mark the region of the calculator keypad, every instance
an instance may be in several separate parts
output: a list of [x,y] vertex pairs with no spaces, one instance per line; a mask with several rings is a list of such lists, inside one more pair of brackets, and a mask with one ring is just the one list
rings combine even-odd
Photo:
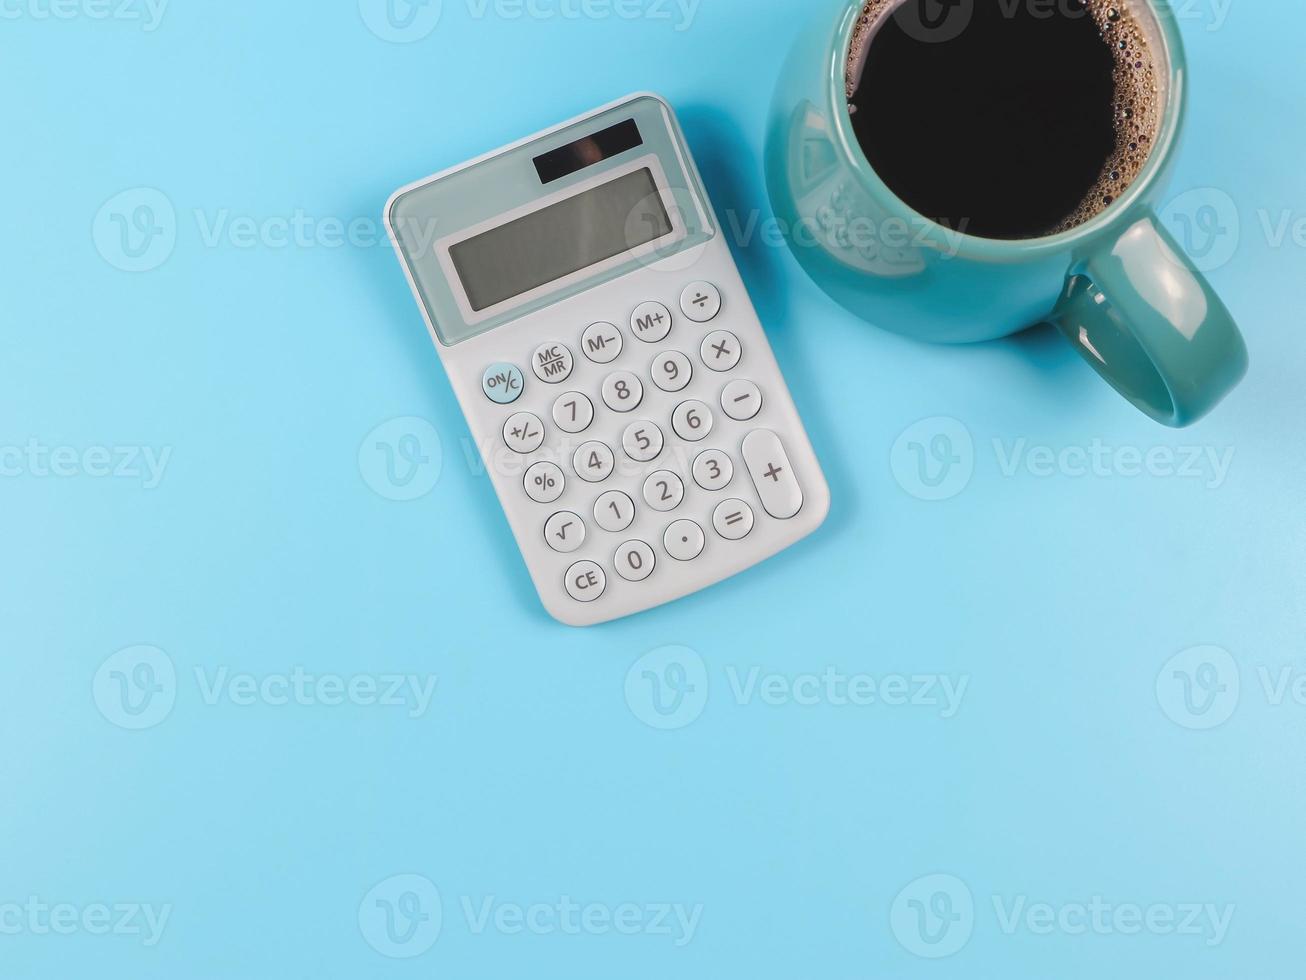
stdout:
[[[548,454],[525,470],[524,493],[541,506],[559,501],[573,478],[588,491],[584,498],[569,497],[564,510],[542,511],[539,528],[553,553],[575,556],[583,548],[597,560],[573,562],[564,573],[564,590],[577,603],[593,603],[609,589],[609,572],[621,583],[643,583],[656,573],[660,555],[676,564],[695,562],[712,547],[725,547],[751,536],[758,523],[757,504],[723,492],[755,490],[765,517],[789,521],[803,508],[804,496],[780,436],[768,428],[746,426],[762,413],[765,395],[752,379],[731,375],[745,362],[744,344],[732,330],[689,329],[719,319],[723,308],[722,294],[709,282],[693,282],[679,296],[679,311],[688,322],[682,344],[671,337],[675,319],[666,305],[653,301],[640,304],[630,316],[630,336],[608,319],[589,324],[577,338],[540,344],[530,355],[530,374],[549,387],[571,379],[574,387],[546,402],[552,425],[527,410],[514,413],[503,423],[503,444],[516,455]],[[508,406],[521,398],[527,377],[511,363],[498,363],[485,370],[482,387],[489,400]],[[639,520],[636,535],[596,554],[594,537],[626,535]],[[703,372],[713,385],[707,390],[700,379],[696,397],[675,401]],[[607,374],[578,371],[588,363],[612,368]],[[613,421],[639,410],[641,415],[614,430]],[[694,491],[693,513],[678,513]],[[603,438],[569,439],[590,430]],[[649,358],[646,346],[660,345],[670,339]]]

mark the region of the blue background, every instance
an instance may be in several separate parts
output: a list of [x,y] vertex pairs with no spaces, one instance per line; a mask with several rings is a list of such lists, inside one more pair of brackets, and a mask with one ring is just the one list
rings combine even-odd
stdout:
[[[357,4],[171,3],[156,30],[119,18],[47,18],[39,0],[21,0],[0,21],[4,163],[0,359],[0,577],[0,974],[9,980],[62,977],[1176,977],[1285,976],[1300,971],[1306,898],[1301,832],[1306,706],[1274,686],[1306,672],[1306,478],[1299,295],[1306,241],[1272,232],[1306,216],[1303,157],[1306,9],[1290,4],[1186,5],[1193,111],[1172,190],[1190,191],[1211,277],[1245,328],[1254,363],[1246,383],[1213,417],[1187,432],[1164,431],[1119,400],[1048,330],[972,349],[926,348],[853,320],[817,291],[785,250],[756,239],[734,249],[831,483],[835,509],[822,532],[759,569],[666,609],[584,632],[557,626],[542,612],[397,264],[374,227],[392,189],[638,89],[656,89],[678,108],[719,212],[768,217],[760,143],[775,68],[809,3],[702,0],[689,21],[649,0],[641,17],[524,15],[447,0],[438,26],[407,44],[371,32]],[[297,667],[317,676],[436,675],[428,711],[372,705],[206,699],[202,677],[285,675]],[[818,689],[810,705],[734,690],[754,672],[794,679],[830,670],[870,678],[933,677],[931,702],[846,704]],[[640,934],[475,928],[462,906],[556,904],[563,897],[645,915]],[[1098,897],[1108,904],[1234,906],[1226,936],[1074,927],[1073,906]],[[46,933],[28,901],[172,906],[163,937]],[[943,501],[922,500],[898,437],[919,422],[974,450]],[[417,501],[391,500],[368,434],[393,418],[411,418],[426,457]],[[1134,475],[1127,456],[1161,446],[1235,453],[1226,476]],[[111,674],[154,646],[157,725],[130,731]],[[1092,447],[1127,450],[1101,473],[1002,467],[1018,447]],[[172,450],[163,478],[97,476],[93,447]],[[428,929],[390,958],[374,915],[418,899]],[[248,243],[211,225],[301,216],[319,233],[284,248],[273,224]],[[116,214],[162,232],[141,273],[115,244]],[[921,946],[907,902],[923,889],[926,908],[953,913],[942,944]],[[650,927],[659,902],[702,908],[689,943]],[[1021,900],[1072,914],[1049,932],[999,915]],[[59,477],[27,452],[31,445],[75,451]],[[941,680],[967,686],[956,712],[938,703]],[[171,207],[141,213],[140,187],[159,190]],[[331,221],[355,222],[355,243],[334,247]],[[654,702],[646,670],[683,696]],[[442,899],[442,930],[431,939],[434,888]]]

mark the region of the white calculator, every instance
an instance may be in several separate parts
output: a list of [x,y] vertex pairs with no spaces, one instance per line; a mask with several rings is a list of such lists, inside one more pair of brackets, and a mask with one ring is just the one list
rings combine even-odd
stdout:
[[675,115],[662,98],[640,93],[397,191],[386,206],[386,225],[546,610],[566,625],[586,626],[633,614],[698,591],[774,555],[819,528],[829,511],[829,488],[715,217]]

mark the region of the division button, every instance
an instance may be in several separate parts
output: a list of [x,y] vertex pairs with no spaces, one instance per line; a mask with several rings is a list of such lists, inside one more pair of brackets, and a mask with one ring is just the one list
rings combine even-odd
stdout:
[[546,524],[544,532],[547,544],[555,551],[564,554],[571,554],[583,545],[586,535],[586,528],[582,519],[576,514],[564,511],[553,515]]
[[732,499],[723,502],[715,509],[713,517],[713,527],[717,534],[727,540],[735,541],[743,539],[753,530],[755,518],[751,508],[744,500]]
[[501,405],[513,403],[520,397],[524,389],[525,378],[519,368],[509,363],[496,363],[487,368],[483,375],[483,393],[492,401]]
[[712,320],[720,313],[722,306],[721,294],[713,284],[703,281],[699,281],[690,284],[682,293],[680,303],[682,311],[687,318],[695,322],[704,323]]
[[782,520],[791,519],[801,510],[804,498],[791,464],[779,436],[770,430],[758,429],[750,433],[744,440],[742,450],[745,464],[761,499],[763,507],[772,517]]
[[696,558],[703,552],[705,545],[705,535],[702,528],[692,520],[678,520],[668,527],[664,536],[664,545],[669,555],[676,560],[684,562],[691,561]]
[[606,577],[602,567],[591,561],[582,561],[571,566],[565,577],[565,588],[572,599],[584,603],[592,602],[600,598],[606,586]]

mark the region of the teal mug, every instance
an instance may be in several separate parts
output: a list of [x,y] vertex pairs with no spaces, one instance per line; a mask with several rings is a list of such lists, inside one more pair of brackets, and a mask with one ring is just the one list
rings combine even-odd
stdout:
[[847,105],[845,67],[863,0],[838,0],[807,16],[781,74],[768,122],[766,169],[770,199],[792,250],[810,277],[839,304],[872,323],[914,338],[939,343],[979,342],[1006,336],[1046,321],[1055,325],[1103,378],[1146,414],[1169,427],[1189,426],[1212,410],[1244,377],[1248,364],[1247,346],[1226,306],[1157,217],[1155,208],[1173,162],[1185,112],[1187,83],[1184,50],[1174,17],[1164,0],[1133,0],[1168,64],[1160,130],[1150,157],[1132,185],[1102,213],[1071,230],[1041,238],[1011,241],[971,237],[931,221],[904,204],[877,175],[857,142]]

